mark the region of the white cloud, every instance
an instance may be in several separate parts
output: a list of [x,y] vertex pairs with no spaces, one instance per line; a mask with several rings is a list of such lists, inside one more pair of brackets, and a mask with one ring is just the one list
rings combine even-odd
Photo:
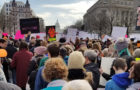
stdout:
[[[83,16],[86,12],[97,0],[87,0],[89,1],[85,0],[83,0],[76,3],[74,3],[68,4],[70,3],[66,4],[58,4],[60,5],[52,4],[48,4],[41,6],[46,8],[50,8],[61,9],[55,12],[59,13],[56,15],[54,15],[53,14],[51,11],[49,12],[52,13],[51,15],[48,15],[50,16],[46,18],[43,14],[39,15],[45,17],[47,21],[45,21],[48,26],[48,24],[51,25],[53,21],[53,25],[56,21],[56,19],[59,19],[60,23],[60,24],[62,28],[68,25],[70,25],[77,21],[78,20],[83,18]],[[63,9],[63,11],[60,10]],[[52,14],[53,16],[51,16]],[[67,11],[64,11],[65,10]]]
[[42,13],[38,13],[37,16],[38,16],[45,19],[46,18],[50,17],[51,15],[51,13],[49,12],[46,12]]
[[51,4],[43,5],[43,7],[50,8],[58,8],[66,10],[69,10],[69,12],[74,14],[77,13],[81,13],[82,14],[86,12],[88,8],[92,6],[97,0],[89,0],[91,1],[86,2],[88,1],[81,1],[76,3],[68,4],[63,4],[57,5]]

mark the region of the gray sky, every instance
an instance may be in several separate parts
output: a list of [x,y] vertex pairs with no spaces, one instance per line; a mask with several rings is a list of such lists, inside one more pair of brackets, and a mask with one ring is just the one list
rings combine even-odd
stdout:
[[[78,20],[82,19],[84,14],[86,13],[87,9],[88,9],[96,2],[98,1],[96,0],[29,0],[30,4],[31,4],[31,8],[32,8],[36,15],[42,17],[44,19],[45,25],[53,25],[55,24],[57,19],[58,19],[61,27],[62,28],[68,25],[70,25],[74,23]],[[0,7],[2,7],[3,3],[6,2],[11,1],[13,0],[0,0]],[[26,0],[18,0],[16,1],[21,1],[26,2]]]

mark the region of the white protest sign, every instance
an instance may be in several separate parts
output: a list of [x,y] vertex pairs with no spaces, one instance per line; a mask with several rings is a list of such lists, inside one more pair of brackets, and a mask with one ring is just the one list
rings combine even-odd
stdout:
[[136,41],[140,40],[140,34],[138,33],[132,33],[131,35],[130,33],[130,38],[134,38],[136,40],[133,42],[138,42]]
[[81,38],[86,39],[87,33],[88,32],[80,31],[79,32],[79,38]]
[[75,38],[76,40],[78,30],[77,29],[69,28],[68,27],[68,32],[66,38],[68,43],[70,40],[71,39],[75,44]]
[[40,36],[40,39],[43,40],[44,40],[44,37],[46,37],[46,33],[32,33],[30,37],[31,39],[31,37],[35,37],[36,39],[36,36]]
[[58,33],[57,35],[56,33],[56,39],[58,42],[61,37],[65,37],[67,36],[62,33]]
[[98,34],[92,34],[91,37],[93,39],[98,39],[99,35],[98,37]]
[[112,35],[113,39],[117,40],[119,37],[125,37],[127,31],[127,27],[122,27],[114,26],[113,29],[111,37]]
[[[101,66],[104,72],[108,74],[110,74],[110,69],[115,58],[105,57],[103,57],[101,62]],[[107,81],[101,76],[100,79],[100,85],[101,85],[105,86]]]

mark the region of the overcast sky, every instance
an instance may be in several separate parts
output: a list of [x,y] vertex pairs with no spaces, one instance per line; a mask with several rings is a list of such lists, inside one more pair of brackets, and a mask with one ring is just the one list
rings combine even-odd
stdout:
[[[70,25],[74,23],[78,20],[82,19],[84,14],[86,13],[87,9],[88,9],[96,2],[98,1],[96,0],[29,0],[30,4],[31,4],[31,8],[32,8],[36,15],[42,17],[44,19],[45,25],[54,25],[56,22],[58,18],[61,28],[62,28],[68,25]],[[11,1],[13,0],[0,0],[0,7],[2,7],[3,3],[6,2]],[[26,2],[26,0],[18,0],[16,1],[21,1]]]

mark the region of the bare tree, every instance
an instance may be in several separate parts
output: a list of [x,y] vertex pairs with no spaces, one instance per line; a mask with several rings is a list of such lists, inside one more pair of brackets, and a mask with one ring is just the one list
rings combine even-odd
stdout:
[[6,23],[5,19],[6,15],[5,17],[4,13],[0,12],[0,27],[3,32],[5,31]]
[[93,19],[92,22],[92,27],[94,31],[98,33],[101,38],[102,34],[109,34],[110,30],[109,28],[111,23],[110,19],[109,18],[104,12],[102,12],[98,13],[98,14],[93,16],[92,19]]

